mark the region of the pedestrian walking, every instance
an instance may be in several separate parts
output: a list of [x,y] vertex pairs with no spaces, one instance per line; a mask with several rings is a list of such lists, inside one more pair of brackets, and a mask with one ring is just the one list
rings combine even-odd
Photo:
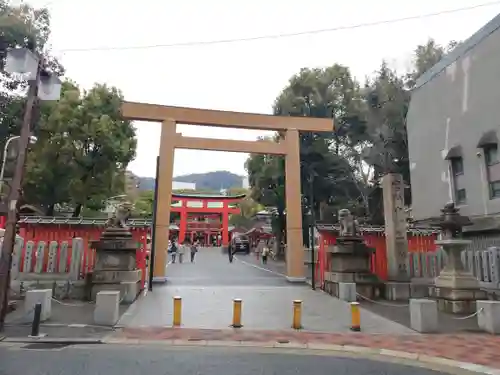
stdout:
[[186,250],[189,246],[189,240],[187,239],[185,239],[182,244],[178,248],[179,263],[182,263],[183,261],[184,256],[186,252]]
[[232,263],[233,261],[234,255],[232,243],[230,242],[228,246],[227,252],[228,251],[229,262]]
[[256,250],[255,250],[257,258],[258,261],[262,255],[262,252],[265,246],[264,240],[260,239],[257,244]]
[[267,262],[270,250],[268,246],[266,245],[265,245],[262,250],[262,260],[263,264],[267,264]]
[[176,263],[176,259],[178,250],[178,246],[177,241],[174,237],[170,243],[169,245],[170,247],[169,251],[171,254],[172,263]]
[[195,241],[191,246],[190,251],[190,255],[191,263],[194,263],[196,253],[198,252],[198,245],[199,245],[198,241]]

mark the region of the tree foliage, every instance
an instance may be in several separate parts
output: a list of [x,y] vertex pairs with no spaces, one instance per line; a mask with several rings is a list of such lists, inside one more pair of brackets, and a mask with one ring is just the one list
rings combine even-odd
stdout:
[[[408,146],[405,120],[410,97],[410,91],[418,78],[458,44],[452,41],[447,47],[441,46],[431,39],[426,44],[418,46],[414,52],[412,69],[405,74],[400,74],[383,61],[377,71],[362,85],[352,76],[348,67],[336,64],[326,68],[302,69],[290,79],[288,84],[278,96],[273,107],[275,115],[302,116],[331,118],[336,126],[331,133],[304,132],[300,136],[301,162],[301,174],[304,214],[311,209],[310,195],[314,198],[312,207],[317,217],[323,220],[334,220],[335,212],[340,208],[348,208],[376,223],[383,223],[383,207],[381,190],[378,183],[380,177],[387,172],[402,173],[406,183],[410,185]],[[281,157],[265,155],[250,155],[246,165],[253,197],[258,203],[275,208],[275,219],[279,224],[276,228],[276,235],[283,235],[285,227],[284,162]],[[407,189],[406,202],[411,203],[410,189]],[[277,133],[275,141],[282,136]]]
[[[251,198],[265,208],[273,208],[275,211],[272,220],[272,228],[279,244],[285,237],[286,220],[285,215],[286,204],[285,199],[285,186],[284,159],[282,156],[272,155],[252,154],[248,159],[245,166],[249,176],[249,183],[251,187]],[[273,140],[277,141],[277,137]]]
[[147,217],[153,217],[154,195],[154,190],[147,190],[145,191],[141,191],[138,196],[134,203],[134,213],[133,211],[134,216]]
[[244,198],[238,201],[237,206],[240,210],[240,214],[232,214],[229,220],[230,224],[236,227],[247,229],[251,229],[253,222],[253,217],[260,211],[264,208],[263,206],[258,203],[252,198],[250,190],[243,188],[233,188],[228,190],[228,195],[232,196],[236,195],[245,194]]
[[116,88],[103,85],[96,85],[89,91],[80,90],[74,83],[65,82],[61,98],[58,102],[43,104],[37,128],[38,139],[28,158],[24,189],[26,201],[36,202],[47,210],[47,214],[53,214],[55,204],[68,203],[74,208],[73,216],[79,216],[83,207],[95,210],[102,208],[104,200],[110,196],[124,192],[123,172],[128,164],[135,156],[136,144],[135,131],[130,122],[122,119],[120,113],[122,95]]
[[[103,85],[96,85],[89,91],[81,90],[74,82],[66,81],[63,86],[61,99],[57,102],[36,102],[32,123],[32,131],[38,139],[36,144],[32,146],[28,157],[23,189],[23,200],[41,207],[48,214],[53,214],[56,206],[73,207],[75,217],[81,214],[82,207],[95,211],[101,208],[105,198],[124,191],[123,171],[135,155],[136,144],[135,131],[129,121],[121,120],[120,109],[123,98],[121,94],[116,88]],[[44,69],[61,76],[64,70],[57,60],[51,56],[48,41],[50,34],[50,16],[47,9],[37,9],[25,4],[11,6],[6,0],[0,0],[0,61],[4,62],[6,49],[11,48],[23,47],[33,50],[42,60]],[[19,134],[25,99],[25,82],[3,72],[0,78],[0,147],[2,148],[8,138]]]

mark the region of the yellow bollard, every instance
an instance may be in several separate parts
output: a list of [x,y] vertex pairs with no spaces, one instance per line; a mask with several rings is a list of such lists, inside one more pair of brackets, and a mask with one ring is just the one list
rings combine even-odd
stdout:
[[173,298],[173,327],[177,327],[181,326],[182,308],[182,298],[178,296],[177,296]]
[[293,311],[292,328],[297,329],[301,329],[302,327],[301,321],[302,311],[302,301],[300,300],[294,300],[293,303]]
[[233,320],[232,327],[235,328],[241,328],[242,326],[242,300],[240,299],[234,299],[233,302]]
[[352,302],[350,303],[351,311],[351,330],[354,331],[359,332],[361,329],[361,323],[360,314],[359,303],[357,302]]

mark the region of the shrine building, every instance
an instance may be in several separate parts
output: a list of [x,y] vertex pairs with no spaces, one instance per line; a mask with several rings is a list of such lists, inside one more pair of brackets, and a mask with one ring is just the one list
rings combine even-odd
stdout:
[[234,196],[210,194],[180,194],[172,193],[172,200],[171,213],[179,213],[179,218],[173,221],[170,226],[170,234],[178,238],[180,244],[187,238],[191,241],[198,240],[204,245],[227,246],[231,238],[231,232],[234,228],[229,225],[229,216],[232,214],[240,214],[240,209],[237,205],[238,201],[245,198],[245,194],[233,195]]

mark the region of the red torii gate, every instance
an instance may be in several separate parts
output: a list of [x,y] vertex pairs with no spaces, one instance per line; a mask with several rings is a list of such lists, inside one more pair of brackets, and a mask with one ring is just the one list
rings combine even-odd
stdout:
[[240,214],[241,210],[234,205],[247,195],[241,194],[231,196],[211,194],[184,194],[172,193],[172,200],[171,211],[180,213],[179,234],[179,242],[182,243],[186,238],[188,231],[192,233],[197,230],[194,228],[189,228],[189,214],[195,214],[191,216],[206,216],[221,215],[221,226],[215,230],[221,233],[223,246],[229,245],[229,214]]

